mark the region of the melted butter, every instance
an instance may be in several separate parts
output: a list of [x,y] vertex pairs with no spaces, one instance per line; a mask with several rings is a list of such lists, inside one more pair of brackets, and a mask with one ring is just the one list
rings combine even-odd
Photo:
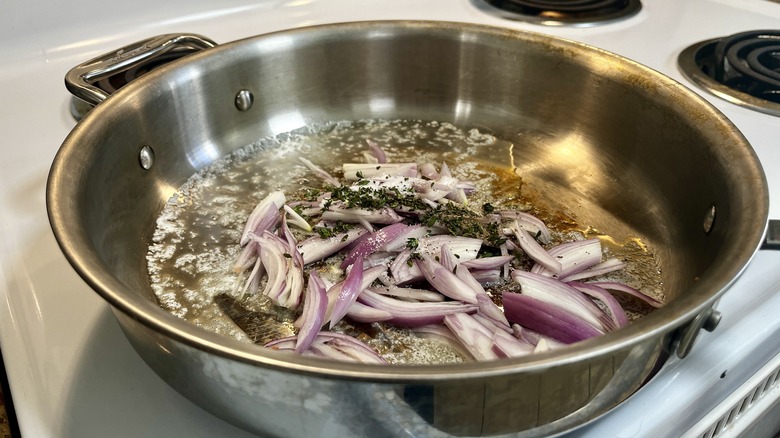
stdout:
[[[237,243],[248,215],[260,199],[272,190],[282,190],[289,195],[303,188],[322,188],[322,183],[298,161],[302,155],[338,178],[342,162],[364,162],[365,140],[370,139],[384,148],[390,162],[432,163],[438,168],[445,161],[456,177],[474,182],[478,187],[469,203],[476,211],[487,201],[498,209],[523,210],[536,215],[550,227],[555,243],[597,235],[604,244],[606,256],[615,256],[627,261],[629,267],[607,279],[626,283],[663,300],[663,289],[651,249],[639,236],[619,242],[589,226],[579,225],[566,208],[550,208],[541,195],[526,187],[515,166],[520,146],[474,129],[467,130],[445,123],[401,120],[389,121],[342,122],[313,127],[261,140],[222,159],[196,174],[173,195],[161,213],[147,257],[151,283],[161,307],[183,319],[213,332],[248,342],[254,342],[215,302],[215,296],[230,294],[243,286],[243,278],[233,273],[233,263],[241,250]],[[342,322],[337,329],[357,336],[373,347],[391,363],[425,364],[463,361],[455,350],[439,342],[419,338],[410,331],[378,324],[354,325]],[[296,313],[273,305],[262,294],[240,297],[237,304],[258,331],[264,333],[293,334]],[[637,300],[620,298],[633,320],[650,310]],[[316,268],[335,281],[341,271],[334,265],[318,264]]]

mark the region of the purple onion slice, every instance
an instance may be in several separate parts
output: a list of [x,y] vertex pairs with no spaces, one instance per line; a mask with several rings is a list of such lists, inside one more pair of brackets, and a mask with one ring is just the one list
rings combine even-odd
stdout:
[[479,258],[462,262],[462,265],[470,269],[481,270],[502,268],[506,264],[510,262],[514,259],[514,255],[502,255],[498,256]]
[[322,220],[335,222],[340,221],[345,223],[362,224],[364,227],[366,223],[375,224],[392,224],[403,221],[403,218],[390,208],[383,208],[376,210],[369,210],[356,208],[352,209],[331,207],[333,208],[322,213]]
[[491,338],[492,342],[492,351],[499,357],[519,357],[534,353],[535,347],[529,343],[524,342],[514,337],[510,334],[502,330],[495,330]]
[[382,295],[395,297],[404,300],[411,301],[434,302],[441,302],[445,300],[445,296],[438,292],[422,289],[407,287],[400,287],[392,285],[379,287],[372,288],[372,291]]
[[477,361],[481,361],[497,359],[499,357],[493,350],[493,346],[492,333],[486,328],[467,314],[459,313],[458,314],[446,315],[444,318],[444,323],[452,332],[455,336]]
[[412,283],[422,279],[422,274],[416,264],[411,257],[413,253],[410,249],[405,249],[399,253],[390,265],[390,271],[392,278],[396,285],[402,285]]
[[509,328],[509,324],[505,316],[501,310],[493,301],[478,281],[473,277],[468,269],[462,265],[458,265],[455,272],[457,277],[463,281],[476,292],[477,302],[481,314],[496,324],[504,327]]
[[[368,364],[386,364],[387,362],[375,351],[372,348],[353,337],[333,332],[320,332],[307,350],[303,351],[303,355],[330,359],[342,361],[363,363]],[[294,352],[296,337],[294,336],[268,342],[265,347],[280,351],[287,351]]]
[[604,289],[622,292],[637,297],[651,306],[655,308],[660,308],[664,304],[636,289],[624,284],[615,282],[593,282],[588,284],[594,285]]
[[422,260],[416,260],[416,264],[419,268],[425,278],[433,288],[445,295],[453,299],[466,302],[472,304],[478,304],[477,292],[462,280],[431,257],[427,255],[421,255]]
[[352,303],[356,302],[358,295],[363,291],[363,262],[362,258],[358,258],[349,271],[335,301],[330,319],[330,328],[334,327],[343,317],[347,312]]
[[378,249],[390,252],[399,252],[406,248],[409,242],[409,239],[421,239],[421,238],[435,234],[434,230],[430,228],[425,228],[418,224],[414,225],[407,225],[403,232],[398,235],[394,238],[389,240]]
[[[387,270],[384,266],[371,267],[371,268],[360,270],[359,265],[352,265],[354,266],[353,270],[357,269],[362,271],[362,276],[358,294],[363,291],[368,287]],[[346,279],[329,288],[327,292],[328,300],[328,308],[326,312],[326,320],[332,320],[336,303],[342,294],[342,290],[346,284]]]
[[[459,263],[466,261],[475,259],[482,245],[482,240],[480,239],[456,236],[446,234],[444,235],[436,235],[424,237],[417,239],[417,253],[432,256],[439,256],[441,252],[441,247],[446,244]],[[390,269],[392,275],[397,285],[401,285],[411,283],[422,279],[423,275],[416,263],[411,263],[410,261],[413,251],[409,249],[404,249],[391,264]]]
[[579,291],[557,279],[533,273],[516,270],[512,272],[512,279],[520,285],[522,294],[546,302],[574,315],[590,324],[597,330],[603,333],[607,327],[614,328],[611,319],[591,301]]
[[257,243],[251,240],[244,246],[235,262],[233,266],[233,271],[236,273],[240,273],[245,271],[251,267],[255,264],[258,257],[258,248]]
[[566,282],[585,279],[603,275],[615,271],[620,270],[626,267],[626,263],[623,262],[616,258],[611,258],[606,260],[581,271],[564,277],[559,277],[561,280]]
[[424,163],[419,166],[419,171],[422,176],[430,180],[435,180],[439,179],[439,174],[436,170],[435,166],[431,163]]
[[388,364],[373,348],[351,336],[333,332],[320,332],[310,348],[319,351],[325,351],[328,347],[333,350],[328,350],[325,356],[333,359],[357,362],[367,364]]
[[312,237],[298,244],[298,250],[302,256],[305,264],[307,264],[322,260],[327,257],[350,245],[361,236],[367,233],[366,229],[358,228],[353,228],[344,233],[342,233],[323,239],[317,236]]
[[249,233],[251,232],[260,235],[265,231],[275,227],[280,217],[279,209],[281,209],[286,202],[286,198],[283,192],[279,191],[274,191],[269,194],[262,200],[258,204],[251,213],[245,225],[240,241],[240,245],[243,246],[249,242]]
[[498,214],[504,218],[514,219],[519,227],[527,231],[535,237],[541,242],[545,244],[549,243],[551,240],[551,235],[549,230],[543,221],[530,214],[517,211],[499,211]]
[[253,240],[257,242],[260,248],[260,259],[267,274],[267,280],[266,285],[262,293],[270,298],[276,303],[281,306],[288,307],[283,295],[286,287],[287,270],[288,266],[284,256],[285,252],[284,245],[275,240],[272,235],[267,231],[261,236],[252,236]]
[[457,313],[475,313],[478,306],[459,302],[409,302],[378,294],[369,288],[362,292],[358,298],[358,302],[376,309],[382,310],[392,315],[388,322],[401,327],[417,327],[430,324],[441,323],[446,315]]
[[328,303],[325,286],[323,282],[315,270],[311,270],[305,296],[303,309],[301,317],[301,325],[294,350],[299,354],[308,349],[311,344],[314,340],[322,327]]
[[546,345],[546,349],[557,349],[566,345],[566,344],[544,335],[525,327],[522,327],[518,324],[512,324],[514,336],[522,341],[533,345],[537,345],[543,341]]
[[564,343],[569,344],[603,334],[591,325],[580,318],[558,307],[525,295],[509,292],[503,292],[503,299],[504,310],[508,320]]
[[[363,323],[370,323],[390,321],[393,317],[392,313],[385,310],[374,308],[357,301],[352,303],[348,310],[346,315],[351,321]],[[365,293],[367,291],[363,291],[361,295]]]
[[521,228],[516,223],[510,226],[516,237],[520,248],[532,259],[552,272],[557,273],[562,270],[562,265],[556,258],[551,255],[532,237],[528,233],[528,232]]
[[498,324],[489,318],[485,316],[478,311],[478,312],[471,315],[474,319],[487,328],[492,332],[499,330],[506,332],[510,334],[515,334],[512,328],[508,326],[504,326],[503,324]]
[[387,163],[387,157],[383,149],[376,143],[370,140],[366,139],[367,144],[370,152],[376,159],[378,163]]
[[453,349],[461,356],[465,359],[471,361],[475,358],[472,355],[455,336],[449,328],[442,324],[432,324],[413,328],[414,333],[421,338],[436,340],[447,345]]
[[356,181],[364,178],[371,179],[387,176],[397,176],[413,178],[417,177],[417,163],[382,163],[378,164],[372,163],[344,163],[342,166],[344,177],[347,181]]
[[494,283],[500,281],[502,278],[501,269],[491,269],[489,270],[471,270],[470,272],[475,279],[481,284],[484,285],[490,283]]
[[441,245],[441,253],[439,258],[439,262],[449,271],[453,272],[458,263],[458,261],[455,255],[449,248],[447,244]]
[[365,258],[375,252],[386,244],[403,235],[407,234],[410,227],[402,223],[397,223],[389,225],[374,232],[363,236],[357,240],[354,247],[345,258],[340,267],[343,269],[352,264],[359,258]]
[[302,157],[299,157],[299,160],[308,168],[318,177],[327,183],[335,187],[340,187],[341,185],[340,181],[332,176],[327,172],[318,166],[317,166],[310,161]]
[[557,259],[561,263],[561,271],[555,272],[540,264],[534,266],[531,270],[531,272],[549,276],[554,276],[564,278],[576,274],[601,262],[602,256],[601,245],[599,239],[589,239],[564,243],[548,250],[549,255]]
[[605,289],[595,285],[577,282],[568,282],[569,285],[587,295],[604,303],[607,312],[614,323],[615,327],[619,328],[627,326],[629,322],[628,318],[624,310],[617,300]]
[[312,231],[312,228],[310,224],[290,206],[285,204],[284,209],[286,213],[290,217],[289,222],[294,225],[308,232]]

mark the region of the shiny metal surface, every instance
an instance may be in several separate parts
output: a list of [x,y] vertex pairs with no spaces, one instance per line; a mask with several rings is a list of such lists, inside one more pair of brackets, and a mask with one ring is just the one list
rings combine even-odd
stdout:
[[251,91],[245,89],[239,91],[236,96],[235,101],[236,107],[241,111],[246,111],[250,109],[253,104],[254,97]]
[[708,92],[720,98],[737,105],[775,116],[780,116],[780,104],[756,97],[718,82],[703,71],[701,65],[701,60],[711,56],[714,48],[721,39],[717,38],[699,42],[688,47],[679,53],[677,61],[680,72],[687,78]]
[[143,169],[148,170],[153,166],[154,162],[154,152],[152,148],[148,145],[144,145],[141,149],[139,153],[139,163]]
[[762,246],[762,249],[767,249],[780,250],[780,220],[774,219],[769,220],[765,240]]
[[136,67],[145,65],[150,63],[156,58],[171,52],[179,52],[177,57],[184,56],[203,49],[213,48],[216,44],[204,36],[189,34],[167,34],[151,38],[126,46],[104,56],[94,58],[71,69],[65,77],[66,86],[71,93],[83,101],[91,105],[95,105],[106,99],[111,92],[95,85],[101,80]]
[[[222,418],[267,436],[306,436],[326,429],[340,436],[441,434],[543,436],[578,426],[613,408],[642,385],[697,315],[704,313],[740,274],[763,239],[768,209],[766,181],[751,146],[727,119],[699,97],[672,80],[638,64],[597,49],[543,35],[464,24],[425,22],[373,22],[322,26],[266,35],[220,46],[145,75],[96,107],[73,131],[59,151],[50,174],[47,196],[50,221],[61,248],[78,273],[112,306],[128,338],[151,367],[180,392]],[[514,160],[526,186],[563,207],[578,221],[609,230],[616,239],[641,236],[656,252],[670,303],[630,327],[561,351],[489,363],[423,367],[363,366],[288,356],[214,335],[175,318],[157,306],[145,269],[144,257],[160,207],[195,170],[256,139],[318,122],[367,118],[401,118],[445,121],[489,130],[498,136],[516,140]],[[239,89],[254,89],[256,103],[247,111],[236,111],[234,97]],[[146,143],[155,146],[156,160],[150,171],[138,167],[138,149]],[[702,228],[702,213],[713,204],[719,215],[708,234]],[[298,413],[294,422],[283,420],[290,409]]]

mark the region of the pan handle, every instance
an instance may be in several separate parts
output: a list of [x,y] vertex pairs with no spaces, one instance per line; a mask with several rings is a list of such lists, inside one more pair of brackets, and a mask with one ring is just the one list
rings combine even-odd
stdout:
[[761,249],[780,250],[780,219],[776,219],[774,220],[769,220],[764,242],[762,244]]
[[[679,334],[673,342],[673,347],[677,355],[681,360],[689,354],[699,332],[703,329],[707,331],[713,331],[720,321],[721,317],[721,313],[714,309],[717,303],[714,304],[695,317],[691,322],[680,330]],[[780,250],[780,220],[776,219],[769,219],[767,229],[762,243],[760,249],[765,250]]]
[[85,62],[71,69],[66,75],[65,80],[66,88],[76,97],[94,106],[105,100],[112,91],[99,86],[100,81],[139,67],[152,64],[154,60],[166,54],[179,56],[168,56],[167,62],[206,49],[215,47],[217,44],[208,38],[194,34],[165,34],[133,43],[114,51],[102,55]]

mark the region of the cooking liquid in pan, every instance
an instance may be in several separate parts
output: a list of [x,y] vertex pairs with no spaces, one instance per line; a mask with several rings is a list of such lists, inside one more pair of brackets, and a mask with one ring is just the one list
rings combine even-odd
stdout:
[[[341,164],[347,162],[365,162],[366,139],[376,142],[385,150],[389,162],[434,163],[437,168],[445,161],[455,176],[476,183],[478,189],[469,198],[476,207],[488,202],[498,209],[510,209],[530,212],[545,222],[553,234],[553,245],[578,238],[599,237],[607,257],[614,256],[627,262],[627,267],[603,278],[628,284],[663,302],[664,298],[660,274],[648,244],[636,235],[617,241],[591,224],[577,224],[567,213],[567,208],[556,208],[553,200],[535,193],[533,188],[523,184],[519,146],[476,129],[465,130],[447,123],[395,120],[391,121],[342,122],[306,128],[264,139],[238,151],[193,175],[169,201],[161,213],[147,257],[152,286],[161,307],[181,318],[210,331],[248,342],[262,343],[294,334],[292,323],[297,316],[295,312],[272,304],[261,294],[240,297],[232,292],[245,280],[234,273],[233,265],[240,251],[238,243],[247,217],[257,203],[273,190],[283,190],[290,201],[301,188],[323,188],[322,182],[298,160],[303,156],[339,178]],[[418,338],[413,332],[379,323],[354,325],[344,320],[335,329],[356,336],[376,349],[389,363],[427,364],[464,361],[455,350],[435,340]],[[638,300],[616,294],[632,321],[652,309]],[[337,260],[329,265],[316,265],[321,274],[335,280],[340,273]]]

